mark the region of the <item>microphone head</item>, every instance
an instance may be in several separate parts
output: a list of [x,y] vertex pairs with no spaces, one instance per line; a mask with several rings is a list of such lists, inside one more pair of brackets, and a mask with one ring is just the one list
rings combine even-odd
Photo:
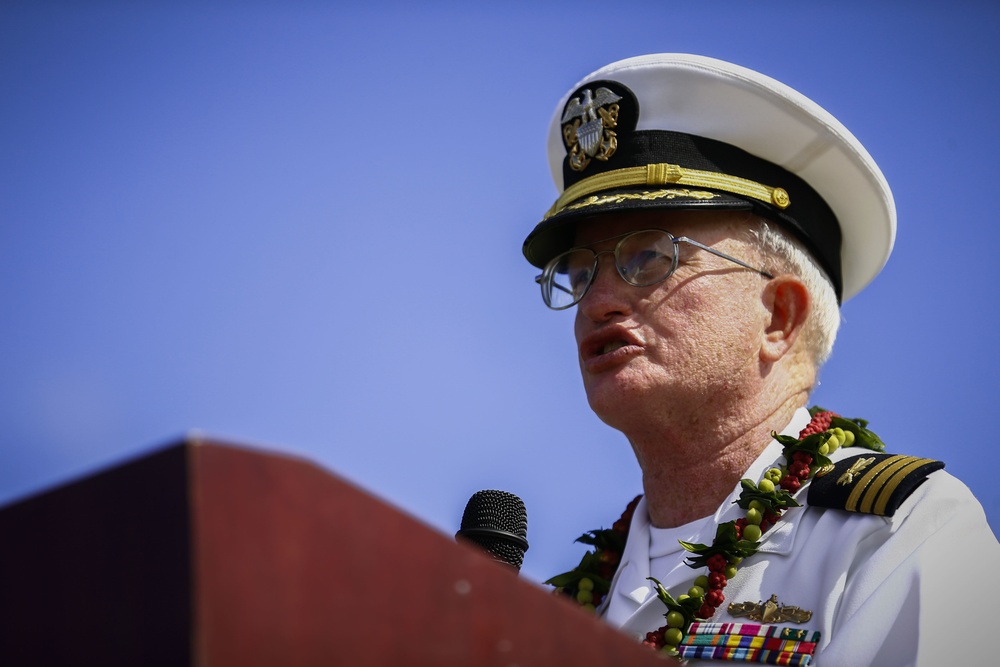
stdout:
[[475,543],[492,555],[494,559],[507,564],[519,572],[528,543],[526,539],[527,527],[527,518],[524,503],[518,496],[504,491],[494,490],[485,490],[475,493],[469,500],[462,518],[461,528],[455,536]]

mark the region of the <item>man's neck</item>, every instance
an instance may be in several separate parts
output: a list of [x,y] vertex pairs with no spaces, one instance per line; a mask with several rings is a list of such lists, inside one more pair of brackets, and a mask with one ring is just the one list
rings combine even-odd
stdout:
[[774,409],[762,413],[728,414],[713,420],[689,421],[683,425],[665,429],[658,434],[649,433],[629,438],[643,473],[643,483],[650,520],[653,526],[663,528],[675,527],[711,515],[732,491],[753,462],[770,442],[772,431],[780,431],[790,422],[794,413],[807,400],[807,393],[803,392],[783,401]]

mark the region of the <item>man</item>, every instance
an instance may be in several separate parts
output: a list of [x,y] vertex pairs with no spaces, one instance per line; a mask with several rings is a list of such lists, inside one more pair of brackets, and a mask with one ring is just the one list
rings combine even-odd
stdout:
[[[643,473],[643,496],[613,531],[594,531],[596,550],[575,570],[553,580],[584,603],[598,596],[598,613],[627,633],[681,657],[827,665],[983,664],[993,652],[986,649],[988,604],[1000,596],[997,580],[1000,549],[975,498],[936,461],[882,453],[882,442],[860,422],[804,409],[837,333],[840,303],[856,295],[885,265],[895,237],[895,208],[888,184],[869,154],[836,119],[799,93],[761,74],[710,58],[662,53],[613,63],[583,79],[558,105],[550,132],[548,154],[560,197],[524,242],[524,256],[539,269],[543,300],[554,309],[576,307],[575,331],[584,386],[594,413],[628,438]],[[614,541],[628,530],[624,552]]]

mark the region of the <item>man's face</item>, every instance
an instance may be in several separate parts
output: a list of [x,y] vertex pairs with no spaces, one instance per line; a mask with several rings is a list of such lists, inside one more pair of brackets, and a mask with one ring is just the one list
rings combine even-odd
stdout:
[[[687,416],[721,401],[730,402],[748,387],[746,381],[759,376],[759,346],[763,330],[769,319],[760,297],[767,280],[756,273],[682,242],[678,247],[679,263],[676,272],[665,281],[649,287],[634,287],[618,276],[611,253],[601,255],[597,275],[587,294],[577,306],[575,329],[581,371],[590,406],[604,422],[625,432],[635,428],[644,411],[683,411]],[[746,241],[748,212],[651,211],[598,217],[578,227],[575,245],[591,245],[595,251],[613,250],[616,241],[595,242],[636,230],[656,228],[700,242],[754,265],[761,259]]]

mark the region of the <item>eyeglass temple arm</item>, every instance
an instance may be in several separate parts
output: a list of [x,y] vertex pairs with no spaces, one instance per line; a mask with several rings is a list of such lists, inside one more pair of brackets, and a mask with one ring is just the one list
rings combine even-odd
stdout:
[[775,278],[772,274],[757,267],[755,267],[740,260],[686,237],[675,237],[675,241],[680,242],[685,242],[697,247],[717,256],[731,261],[743,267],[761,274],[770,279]]

